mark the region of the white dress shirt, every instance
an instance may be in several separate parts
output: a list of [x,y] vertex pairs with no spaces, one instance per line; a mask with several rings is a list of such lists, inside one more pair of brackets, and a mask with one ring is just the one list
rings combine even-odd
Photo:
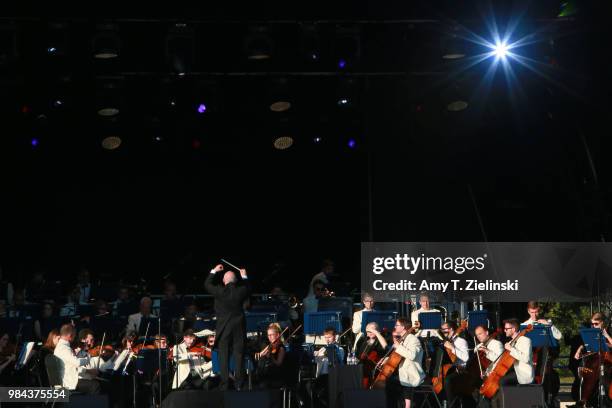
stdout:
[[532,359],[532,351],[531,340],[525,336],[521,336],[512,348],[510,354],[515,360],[513,365],[516,373],[519,384],[530,384],[533,382],[535,374]]
[[454,347],[454,354],[456,355],[457,359],[454,364],[456,366],[465,367],[467,362],[469,358],[469,349],[468,344],[466,340],[460,337],[456,337],[452,342]]
[[476,352],[480,348],[485,349],[485,356],[490,362],[495,362],[504,351],[504,347],[502,343],[498,340],[494,339],[490,339],[486,347],[481,342],[476,348]]
[[60,339],[54,351],[54,355],[59,358],[60,361],[59,366],[60,370],[59,374],[62,379],[62,386],[70,390],[75,390],[79,379],[79,375],[86,369],[85,367],[89,362],[90,358],[78,358],[70,346],[69,342],[63,339]]

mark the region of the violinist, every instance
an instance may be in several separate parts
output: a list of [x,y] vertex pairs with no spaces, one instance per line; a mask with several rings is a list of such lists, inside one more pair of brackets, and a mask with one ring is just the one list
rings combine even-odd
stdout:
[[60,329],[60,339],[54,351],[54,355],[59,359],[59,375],[62,379],[62,386],[70,390],[75,390],[87,394],[98,394],[100,391],[100,383],[96,380],[83,378],[79,375],[87,370],[93,375],[97,374],[97,370],[86,369],[90,362],[89,354],[85,357],[80,358],[75,355],[74,350],[69,346],[75,336],[75,332],[74,327],[70,324],[64,324]]
[[[605,339],[607,344],[609,348],[612,348],[612,336],[609,332],[609,329],[605,327],[605,320],[604,316],[601,312],[597,312],[592,315],[591,320],[591,324],[592,328],[596,328],[602,330],[602,334]],[[584,345],[580,345],[575,354],[574,359],[579,360],[584,354]]]
[[93,331],[89,329],[82,329],[78,334],[79,344],[75,351],[76,356],[79,358],[84,358],[91,357],[89,363],[82,372],[79,373],[79,378],[90,380],[92,380],[98,376],[102,372],[114,369],[114,361],[116,354],[113,348],[107,344],[102,349],[102,345],[95,346],[95,339]]
[[[500,390],[502,386],[522,384],[531,384],[534,380],[534,369],[533,365],[531,340],[526,336],[519,336],[520,330],[520,325],[518,319],[514,319],[503,320],[505,336],[510,340],[504,346],[505,351],[514,359],[514,361],[504,377],[499,380]],[[504,406],[499,391],[491,399],[492,408]],[[496,364],[489,368],[494,371]]]
[[457,329],[457,324],[453,321],[442,323],[441,330],[445,339],[443,345],[445,352],[443,360],[443,364],[449,364],[451,365],[444,377],[444,388],[446,395],[448,406],[452,406],[457,396],[460,385],[460,377],[465,375],[465,367],[469,358],[468,344],[466,340],[456,335]]
[[267,329],[267,343],[261,352],[255,353],[255,359],[258,360],[257,375],[258,375],[259,387],[263,389],[280,388],[285,384],[287,375],[285,358],[286,352],[281,335],[281,329],[279,323],[271,323]]
[[124,336],[121,342],[121,351],[115,359],[114,361],[113,368],[114,371],[119,371],[122,373],[127,373],[127,369],[132,359],[136,354],[133,349],[133,342],[135,338],[135,334],[129,333],[125,336]]
[[354,349],[356,355],[363,365],[363,371],[362,384],[365,389],[369,388],[374,373],[374,369],[379,361],[385,354],[385,350],[387,347],[387,342],[380,332],[378,330],[378,326],[376,322],[367,323],[365,337],[360,337]]
[[420,386],[425,378],[425,374],[422,367],[421,362],[423,359],[423,351],[420,342],[416,336],[409,331],[412,328],[409,320],[403,317],[397,319],[393,339],[393,348],[403,359],[398,368],[398,372],[399,382],[401,386],[401,399],[403,399],[405,408],[410,408],[414,393],[414,388]]
[[174,346],[173,351],[173,357],[176,364],[175,373],[172,383],[172,389],[203,389],[205,380],[212,374],[212,361],[206,361],[204,355],[208,353],[209,356],[212,350],[201,344],[196,343],[196,337],[192,329],[187,329],[183,334],[183,341],[178,345]]

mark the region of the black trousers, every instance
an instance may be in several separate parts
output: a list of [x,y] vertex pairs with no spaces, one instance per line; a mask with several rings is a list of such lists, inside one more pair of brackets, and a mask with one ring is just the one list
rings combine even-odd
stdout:
[[228,387],[229,373],[229,361],[230,347],[232,350],[232,355],[234,359],[235,369],[234,377],[236,386],[243,386],[245,376],[244,369],[244,364],[245,328],[245,321],[244,316],[231,318],[227,323],[222,331],[220,338],[217,339],[221,381],[220,382],[220,389],[225,391]]
[[97,380],[93,380],[79,379],[76,387],[76,391],[86,394],[99,394],[101,390],[101,385]]

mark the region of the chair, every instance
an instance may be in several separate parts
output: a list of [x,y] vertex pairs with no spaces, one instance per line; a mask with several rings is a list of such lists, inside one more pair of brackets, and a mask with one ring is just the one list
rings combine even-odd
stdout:
[[[424,383],[414,389],[415,395],[419,394],[423,395],[423,400],[419,407],[422,408],[426,406],[430,408],[442,408],[442,404],[437,395],[433,389],[433,385],[428,377]],[[433,397],[433,401],[436,404],[432,406],[429,398]]]

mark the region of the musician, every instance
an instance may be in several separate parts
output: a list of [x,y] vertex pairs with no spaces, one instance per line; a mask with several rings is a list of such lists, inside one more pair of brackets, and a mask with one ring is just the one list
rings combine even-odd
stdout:
[[[411,322],[417,329],[420,328],[419,314],[423,313],[438,312],[438,310],[430,308],[430,300],[428,294],[421,294],[419,297],[419,303],[421,307],[411,313]],[[431,329],[426,329],[424,330],[419,330],[417,336],[420,337],[429,337],[431,336],[436,337],[442,340],[442,338],[437,330]]]
[[366,325],[366,335],[359,338],[354,348],[355,354],[362,363],[363,369],[362,385],[365,389],[369,388],[374,372],[374,368],[381,358],[385,355],[385,351],[387,347],[387,341],[378,330],[378,324],[375,322],[371,322]]
[[321,271],[315,275],[313,277],[310,282],[308,296],[314,296],[315,294],[314,287],[314,283],[317,281],[321,282],[325,287],[329,284],[332,277],[334,276],[335,264],[332,260],[328,259],[324,259],[322,263]]
[[192,329],[187,329],[183,334],[183,342],[173,348],[174,359],[177,364],[176,371],[172,383],[172,389],[203,389],[205,380],[212,374],[212,360],[205,361],[204,357],[201,352],[194,352],[193,349],[196,344],[196,337]]
[[[114,360],[116,356],[115,353],[111,353],[110,357],[105,362],[102,357],[103,353],[101,351],[98,356],[91,357],[89,362],[85,367],[85,369],[78,374],[80,379],[92,380],[97,377],[98,373],[114,369]],[[81,329],[78,334],[79,344],[75,351],[75,355],[79,358],[87,358],[90,356],[90,352],[95,346],[95,341],[94,332],[89,329]]]
[[[62,379],[62,386],[70,390],[75,390],[87,394],[96,394],[100,393],[100,383],[96,380],[80,378],[80,374],[86,371],[86,367],[90,362],[89,356],[80,358],[76,356],[70,345],[75,336],[75,332],[74,327],[70,324],[64,324],[60,329],[60,339],[54,351],[54,355],[59,359],[60,370],[59,375]],[[89,373],[95,375],[98,371],[95,369],[89,369]]]
[[362,293],[362,302],[365,307],[361,310],[354,312],[353,317],[352,327],[352,331],[355,335],[355,339],[353,349],[356,350],[356,346],[358,342],[363,335],[361,331],[363,311],[369,312],[374,310],[374,300],[372,296],[368,293]]
[[267,329],[267,343],[261,352],[256,353],[255,357],[258,362],[257,373],[258,375],[259,387],[264,389],[273,388],[280,388],[286,384],[287,375],[286,364],[286,351],[281,336],[281,329],[279,323],[271,323]]
[[[456,336],[457,324],[453,321],[442,323],[441,330],[444,336],[444,341],[443,346],[446,351],[443,363],[448,363],[452,364],[444,380],[444,388],[447,400],[449,406],[451,406],[457,396],[459,376],[464,375],[464,369],[469,358],[468,344],[466,340],[460,337]],[[449,359],[450,354],[457,357],[454,363]]]
[[121,351],[115,359],[114,358],[113,370],[116,371],[126,372],[129,365],[132,359],[136,354],[133,350],[133,342],[136,337],[135,333],[128,333],[122,338],[121,345]]
[[324,340],[326,345],[315,351],[313,355],[316,357],[327,357],[329,362],[330,366],[338,365],[343,363],[345,355],[344,350],[337,342],[337,332],[333,327],[329,327],[324,330]]
[[318,305],[319,299],[325,295],[326,291],[325,285],[323,281],[319,280],[314,280],[311,286],[313,293],[304,298],[303,303],[303,309],[304,313],[318,312]]
[[[557,347],[548,350],[548,358],[546,362],[546,367],[539,366],[544,358],[544,350],[536,348],[534,356],[538,364],[535,368],[538,373],[543,373],[544,377],[543,387],[546,401],[556,398],[560,385],[560,380],[557,372],[552,367],[553,361],[559,354],[559,348]],[[526,321],[521,324],[526,325],[544,325],[550,327],[553,338],[560,342],[563,336],[560,330],[552,324],[552,320],[541,318],[541,307],[537,301],[530,301],[527,305],[527,310],[529,317]],[[539,382],[541,377],[536,376],[536,380]]]
[[553,337],[557,340],[561,340],[563,336],[560,330],[551,323],[553,322],[549,319],[544,319],[540,317],[541,311],[541,306],[535,301],[529,301],[527,307],[527,311],[529,315],[528,319],[521,324],[524,325],[534,325],[538,324],[543,325],[550,326]]
[[[0,336],[0,379],[4,380],[8,378],[8,374],[11,369],[11,365],[14,365],[17,357],[16,353],[15,344],[10,344],[10,338],[8,333],[4,333],[4,334]],[[3,381],[4,384],[8,384],[8,382]]]
[[81,293],[80,289],[78,285],[72,287],[67,297],[67,303],[62,306],[59,313],[59,317],[75,316],[77,313],[77,309],[80,304],[80,297]]
[[[574,356],[575,360],[583,359],[583,367],[578,369],[582,379],[580,385],[579,400],[574,407],[584,407],[597,396],[597,392],[599,387],[599,368],[601,363],[599,359],[599,353],[588,355],[585,351],[584,345],[580,345],[577,350]],[[603,338],[609,348],[612,348],[612,337],[609,331],[605,326],[605,320],[604,315],[600,312],[595,312],[591,318],[591,326],[601,330]],[[607,394],[612,398],[612,387],[609,383],[612,376],[612,368],[604,355],[604,388]]]
[[235,365],[235,387],[238,391],[242,388],[244,379],[244,349],[246,325],[246,320],[243,308],[243,304],[250,294],[250,286],[248,282],[247,271],[240,268],[241,281],[239,282],[234,272],[228,271],[223,274],[223,285],[214,282],[215,275],[223,271],[223,265],[219,264],[212,269],[205,282],[205,286],[208,292],[214,296],[215,300],[214,305],[217,318],[216,329],[216,340],[218,344],[219,359],[221,374],[220,390],[227,390],[229,375],[229,349],[231,343]]
[[402,397],[406,408],[410,408],[414,393],[414,388],[422,384],[425,374],[421,365],[423,358],[423,351],[420,342],[416,336],[408,332],[411,327],[410,321],[403,317],[396,320],[393,342],[394,341],[393,347],[396,352],[404,358],[399,366],[398,371],[399,381],[401,385],[402,393]]
[[[520,324],[518,320],[514,319],[503,320],[505,336],[510,340],[504,346],[504,352],[508,352],[510,356],[514,358],[513,364],[504,377],[499,380],[499,384],[500,388],[507,385],[528,384],[533,383],[535,374],[533,365],[531,340],[525,336],[519,336]],[[493,408],[498,407],[503,407],[502,394],[498,391],[491,399],[491,405]],[[497,362],[493,366],[489,367],[489,371],[494,370]]]
[[152,301],[150,297],[145,296],[141,299],[139,308],[139,312],[134,314],[129,315],[127,324],[125,329],[126,333],[131,332],[140,333],[141,329],[140,325],[143,318],[157,318],[157,316],[153,315],[151,311],[152,305]]
[[[504,351],[504,347],[503,343],[496,339],[490,337],[489,330],[484,326],[481,325],[476,327],[474,333],[478,342],[479,342],[475,347],[474,352],[478,353],[482,351],[482,353],[487,360],[491,363],[496,362],[499,357]],[[481,372],[481,378],[484,373]]]

